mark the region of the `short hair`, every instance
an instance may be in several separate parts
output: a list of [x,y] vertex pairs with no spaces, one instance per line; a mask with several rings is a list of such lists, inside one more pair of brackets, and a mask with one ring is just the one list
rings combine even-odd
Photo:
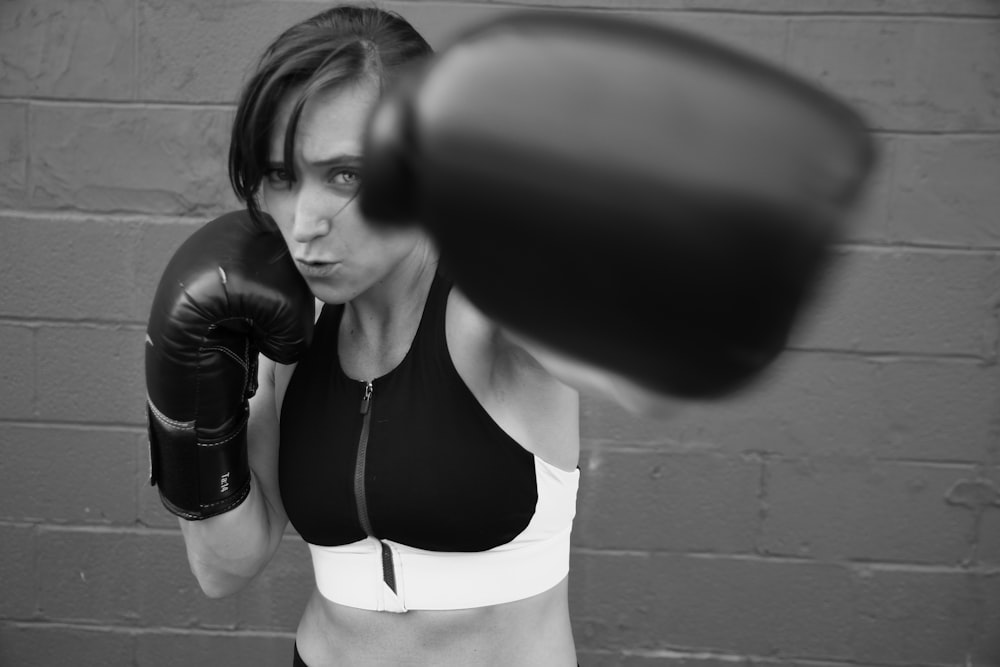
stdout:
[[298,121],[305,103],[317,94],[341,86],[369,81],[378,85],[380,92],[406,67],[432,54],[430,45],[406,20],[396,13],[371,6],[341,5],[322,12],[287,29],[268,46],[241,92],[233,124],[228,161],[230,182],[237,197],[244,202],[253,219],[259,223],[263,222],[257,197],[269,160],[271,135],[279,107],[291,91],[298,89],[284,137],[284,163],[293,180],[292,155]]

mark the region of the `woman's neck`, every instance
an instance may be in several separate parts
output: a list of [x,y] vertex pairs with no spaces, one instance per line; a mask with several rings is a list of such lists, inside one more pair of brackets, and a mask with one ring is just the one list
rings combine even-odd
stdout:
[[395,332],[409,333],[419,319],[437,268],[438,258],[429,242],[419,244],[383,277],[364,292],[345,304],[345,318],[351,329],[372,341],[392,337]]

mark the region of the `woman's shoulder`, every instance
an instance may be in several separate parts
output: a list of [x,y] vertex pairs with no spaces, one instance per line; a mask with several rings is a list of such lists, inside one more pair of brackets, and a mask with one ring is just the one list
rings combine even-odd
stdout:
[[579,402],[576,390],[560,381],[536,356],[529,346],[523,345],[502,326],[481,312],[459,290],[453,290],[448,303],[448,342],[455,367],[484,409],[501,428],[524,448],[548,463],[566,471],[572,471],[577,466],[579,451],[578,425],[579,417]]
[[448,351],[454,364],[469,384],[479,384],[478,380],[489,377],[501,351],[498,345],[499,327],[470,301],[456,285],[448,294],[445,318],[445,330]]
[[452,286],[447,300],[446,321],[450,332],[455,331],[467,335],[488,338],[496,336],[499,332],[499,326],[475,306],[465,295],[458,286]]
[[449,295],[446,318],[447,341],[452,360],[468,382],[476,378],[492,384],[502,383],[504,389],[510,389],[511,382],[522,384],[526,376],[534,378],[531,384],[539,387],[539,381],[559,382],[540,361],[531,346],[526,344],[515,334],[482,312],[455,286]]

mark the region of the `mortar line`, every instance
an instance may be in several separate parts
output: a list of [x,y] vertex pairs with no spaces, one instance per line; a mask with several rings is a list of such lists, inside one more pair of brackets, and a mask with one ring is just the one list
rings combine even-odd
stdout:
[[141,331],[145,329],[145,322],[141,320],[106,320],[93,318],[74,320],[63,318],[30,317],[0,316],[0,325],[17,326],[34,329],[45,328],[75,328],[128,330]]
[[764,556],[763,544],[765,539],[765,525],[767,521],[769,513],[769,507],[768,502],[770,473],[766,456],[762,456],[758,454],[756,457],[759,467],[758,498],[757,496],[758,506],[758,522],[755,533],[754,540],[755,553]]
[[[719,662],[730,662],[741,666],[752,660],[753,665],[761,667],[789,665],[793,663],[797,665],[824,667],[897,667],[899,663],[884,663],[867,660],[862,664],[851,659],[815,657],[783,656],[779,658],[749,653],[734,653],[709,649],[702,649],[683,647],[666,647],[664,648],[622,648],[619,653],[625,657],[687,659],[707,659]],[[907,663],[909,667],[946,667],[938,663]]]
[[[591,451],[589,445],[596,445],[606,450],[609,446],[615,454],[661,454],[671,456],[727,460],[757,458],[764,463],[782,463],[791,464],[807,462],[856,462],[861,461],[880,464],[899,464],[915,466],[979,470],[998,466],[985,462],[981,459],[941,459],[873,456],[867,452],[825,454],[821,452],[791,453],[780,451],[768,451],[755,448],[734,450],[715,444],[711,447],[695,448],[686,445],[682,442],[654,441],[643,442],[635,440],[625,443],[610,439],[584,438],[587,451]],[[668,449],[657,450],[657,446]],[[676,446],[683,449],[669,449]]]
[[860,251],[875,254],[897,254],[901,252],[915,254],[968,255],[1000,255],[1000,245],[985,245],[981,246],[948,244],[942,243],[917,243],[895,242],[887,244],[859,241],[840,241],[832,245],[832,251]]
[[25,182],[24,201],[27,205],[32,199],[33,187],[33,153],[32,130],[34,123],[34,106],[32,100],[26,101],[24,129],[25,161]]
[[173,224],[189,224],[193,225],[213,219],[213,214],[186,215],[169,215],[157,213],[129,212],[88,211],[57,209],[24,209],[8,208],[0,211],[0,219],[9,218],[48,221],[71,222],[90,222],[97,218],[114,222],[128,223]]
[[33,421],[21,419],[10,419],[0,418],[0,425],[4,426],[43,430],[55,427],[68,430],[95,432],[115,432],[134,433],[139,436],[146,432],[146,426],[140,423],[116,422],[84,422],[48,420],[44,421]]
[[856,572],[862,571],[984,576],[993,576],[1000,575],[1000,564],[987,563],[950,565],[926,563],[880,561],[857,559],[839,559],[835,560],[813,559],[780,554],[766,555],[759,555],[755,553],[731,553],[653,549],[602,548],[582,546],[572,546],[572,554],[584,556],[627,557],[649,559],[660,557],[675,557],[696,560],[740,561],[772,565],[792,565],[830,567]]
[[5,619],[5,623],[11,626],[27,629],[42,627],[57,629],[71,629],[132,635],[191,635],[257,638],[294,639],[295,632],[261,629],[231,628],[233,629],[188,627],[117,625],[101,621],[86,623],[81,620],[75,621],[57,620],[49,621],[41,619],[21,619],[17,620]]
[[133,15],[132,13],[133,35],[133,100],[139,101],[140,83],[141,75],[140,70],[139,47],[140,40],[139,37],[139,4],[140,0],[132,0]]
[[942,361],[960,363],[974,363],[978,365],[992,366],[996,363],[994,358],[972,353],[948,352],[926,352],[912,351],[904,352],[874,349],[866,350],[858,350],[816,346],[810,347],[790,345],[783,351],[798,354],[823,355],[848,359],[856,358],[875,362],[890,363],[910,361]]
[[40,360],[38,339],[39,333],[39,329],[32,329],[30,332],[31,339],[32,371],[32,390],[30,406],[33,415],[37,416],[40,412],[39,406],[41,398],[39,391],[40,383],[40,376],[39,372]]
[[[1000,13],[992,12],[907,12],[847,11],[783,9],[765,9],[750,11],[733,8],[699,7],[681,2],[667,6],[626,8],[596,6],[584,3],[551,2],[540,5],[530,2],[520,2],[509,0],[496,0],[487,2],[475,2],[478,6],[514,9],[544,10],[548,9],[583,10],[600,14],[664,14],[675,13],[698,14],[715,14],[754,17],[795,17],[889,19],[893,18],[959,20],[996,19]],[[435,2],[439,5],[455,7],[463,6],[468,7],[470,2]],[[404,2],[412,6],[418,3]]]
[[94,98],[86,97],[42,97],[0,96],[0,102],[9,103],[22,103],[27,102],[43,107],[77,107],[153,109],[179,109],[192,108],[223,111],[228,112],[235,110],[236,102],[187,100],[123,99]]
[[82,524],[36,522],[36,528],[42,533],[64,533],[119,536],[181,536],[180,527],[174,528],[153,527],[138,523],[126,524]]

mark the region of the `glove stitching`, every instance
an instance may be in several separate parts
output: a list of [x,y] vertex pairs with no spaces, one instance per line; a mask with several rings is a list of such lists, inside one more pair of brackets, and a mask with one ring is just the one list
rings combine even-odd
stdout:
[[194,421],[184,422],[174,420],[166,416],[158,410],[147,396],[147,403],[153,415],[160,421],[175,428],[185,430],[192,430],[195,428]]
[[[244,380],[243,384],[245,397],[247,396],[249,385],[250,387],[250,337],[248,336],[244,338],[244,355],[241,364],[244,370]],[[246,320],[251,328],[253,325],[251,320]]]
[[224,445],[240,435],[249,420],[244,419],[233,433],[225,439],[217,442],[206,442],[198,441],[196,445],[203,447],[212,447]]
[[211,346],[209,347],[202,348],[203,351],[212,351],[221,352],[238,363],[244,370],[244,384],[246,380],[247,365],[244,359],[242,359],[234,352],[223,346]]
[[[225,347],[205,344],[209,337],[222,323],[230,321],[246,321],[245,317],[234,317],[230,316],[218,320],[211,323],[203,334],[198,349],[198,360],[195,366],[196,371],[195,378],[195,400],[194,404],[196,413],[194,423],[198,423],[199,409],[201,405],[200,397],[201,391],[202,367],[201,358],[206,351],[222,352],[243,366],[245,362]],[[228,311],[229,301],[229,295],[224,272],[222,272],[222,289],[226,299]]]
[[235,496],[212,502],[200,505],[203,508],[213,509],[228,503],[232,503],[221,510],[224,512],[234,508],[242,503],[249,494],[250,480],[248,479],[246,483],[240,487],[240,491]]
[[203,520],[220,513],[226,512],[242,504],[249,495],[251,480],[248,479],[246,483],[240,487],[239,492],[234,496],[213,502],[199,505],[202,510],[222,510],[211,514],[205,514],[204,511],[197,512],[181,508],[171,502],[161,494],[161,499],[169,511],[177,516],[191,520]]

